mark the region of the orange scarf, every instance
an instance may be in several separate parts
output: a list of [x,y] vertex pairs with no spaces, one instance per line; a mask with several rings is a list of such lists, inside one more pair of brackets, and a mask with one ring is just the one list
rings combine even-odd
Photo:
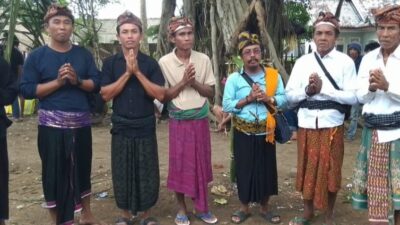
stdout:
[[[278,71],[272,68],[267,67],[265,70],[266,96],[272,97],[275,96],[278,84]],[[275,143],[275,133],[276,121],[274,117],[275,112],[276,114],[276,109],[275,105],[268,104],[270,107],[274,109],[274,113],[272,114],[270,113],[268,109],[267,108],[266,129],[266,133],[267,131],[266,137],[266,141],[273,144]]]

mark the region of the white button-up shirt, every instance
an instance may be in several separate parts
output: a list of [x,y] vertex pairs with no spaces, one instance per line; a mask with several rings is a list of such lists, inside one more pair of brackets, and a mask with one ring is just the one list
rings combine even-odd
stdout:
[[[339,103],[352,105],[358,102],[355,94],[356,86],[356,73],[354,61],[347,55],[333,49],[333,50],[323,57],[321,60],[325,67],[329,72],[341,90],[336,90],[324,73],[317,61],[313,53],[305,55],[298,59],[295,64],[286,87],[286,93],[289,105],[293,107],[306,98],[309,100],[331,100]],[[299,127],[310,129],[337,127],[343,124],[344,119],[344,115],[336,110],[332,109],[314,109],[300,108],[298,112],[298,123]],[[309,76],[315,72],[320,76],[322,81],[322,87],[320,93],[309,97],[305,94],[305,89],[309,82]]]
[[[381,48],[376,49],[364,56],[360,66],[359,74],[357,80],[358,85],[357,92],[357,97],[360,102],[364,104],[363,109],[363,113],[384,114],[391,114],[400,111],[400,46],[398,46],[394,52],[389,56],[385,65],[383,60],[383,56],[381,52]],[[369,71],[373,69],[377,69],[379,68],[382,70],[385,77],[389,84],[388,92],[379,89],[375,92],[369,92]],[[389,142],[400,138],[400,129],[394,129],[392,130],[378,130],[378,142]]]

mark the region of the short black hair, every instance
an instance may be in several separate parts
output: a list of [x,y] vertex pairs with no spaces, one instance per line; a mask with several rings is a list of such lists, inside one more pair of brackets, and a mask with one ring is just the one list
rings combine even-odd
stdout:
[[368,52],[373,50],[381,46],[380,45],[378,42],[374,41],[373,41],[369,43],[365,46],[364,51],[364,52]]

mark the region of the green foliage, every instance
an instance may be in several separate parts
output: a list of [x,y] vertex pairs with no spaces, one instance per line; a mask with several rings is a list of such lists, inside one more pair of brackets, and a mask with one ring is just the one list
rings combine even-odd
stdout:
[[19,9],[20,1],[21,0],[12,0],[10,6],[11,4],[9,19],[8,36],[5,38],[7,38],[6,47],[4,52],[4,56],[6,60],[6,61],[10,62],[12,49],[13,47],[13,42],[16,24],[17,22],[17,13]]
[[292,24],[301,28],[305,31],[302,35],[298,36],[300,37],[298,38],[311,39],[312,35],[312,30],[309,24],[311,17],[308,12],[309,11],[306,10],[310,8],[310,4],[309,0],[288,0],[290,1],[285,1],[285,12],[289,20]]
[[17,30],[17,32],[22,34],[26,36],[32,43],[31,48],[35,48],[44,45],[45,41],[43,33],[43,19],[45,15],[50,4],[55,1],[47,0],[22,0],[21,3],[20,9],[18,14],[18,18],[21,25],[27,30]]
[[155,25],[148,27],[148,28],[145,33],[146,33],[147,36],[153,40],[157,39],[160,27],[160,25]]
[[307,25],[311,18],[309,14],[308,13],[306,6],[302,3],[294,1],[288,1],[287,3],[286,1],[285,7],[286,13],[290,21],[298,24]]

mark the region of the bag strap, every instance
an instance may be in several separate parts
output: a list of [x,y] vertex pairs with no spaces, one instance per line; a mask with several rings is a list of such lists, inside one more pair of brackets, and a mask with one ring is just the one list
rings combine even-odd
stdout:
[[314,55],[320,66],[325,74],[325,75],[329,80],[334,87],[335,89],[340,90],[340,89],[335,81],[327,70],[323,63],[322,62],[320,58],[317,54],[318,53],[314,52]]

